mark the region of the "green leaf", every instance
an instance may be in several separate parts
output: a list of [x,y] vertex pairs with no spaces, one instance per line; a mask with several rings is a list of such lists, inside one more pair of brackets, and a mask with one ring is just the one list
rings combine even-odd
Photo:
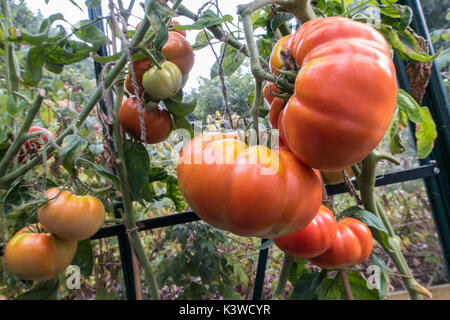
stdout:
[[118,177],[101,166],[93,163],[91,163],[90,166],[92,166],[94,170],[94,171],[98,176],[102,177],[112,183],[116,189],[120,189],[120,181]]
[[419,45],[418,47],[417,41],[414,37],[410,32],[406,30],[401,33],[402,39],[400,36],[391,26],[385,24],[378,30],[381,32],[395,52],[397,54],[404,60],[411,60],[421,62],[430,62],[436,58],[440,53],[440,51],[432,56],[429,55],[419,50]]
[[160,167],[150,167],[149,174],[149,181],[150,183],[158,181],[162,181],[168,178],[168,174],[164,168]]
[[159,51],[161,51],[164,45],[168,39],[168,29],[165,23],[164,24],[163,16],[170,15],[164,7],[156,1],[150,2],[151,9],[149,13],[147,14],[148,11],[146,9],[146,15],[151,25],[152,29],[156,35],[154,42],[155,48]]
[[163,99],[164,104],[169,111],[171,113],[180,117],[184,117],[190,114],[195,110],[197,103],[196,99],[194,97],[193,101],[189,102],[184,102],[178,101],[173,98],[169,98],[164,100]]
[[94,61],[99,63],[101,64],[105,64],[107,63],[116,61],[122,56],[123,52],[124,51],[120,51],[110,56],[103,56],[93,55],[91,56]]
[[212,26],[219,25],[226,22],[232,22],[234,18],[230,15],[224,15],[222,18],[217,15],[212,11],[211,10],[207,10],[203,12],[203,13],[195,22],[194,24],[190,25],[174,25],[173,28],[179,30],[200,30],[204,28],[207,28]]
[[270,56],[272,51],[272,41],[266,38],[261,38],[256,41],[258,51],[261,57],[267,61],[269,61]]
[[44,53],[41,47],[32,47],[29,51],[26,58],[26,63],[24,79],[25,83],[31,86],[36,86],[40,81],[42,77],[42,70],[44,62]]
[[322,281],[325,279],[327,273],[324,269],[321,273],[307,272],[303,272],[302,274],[293,285],[294,287],[292,292],[290,296],[289,295],[289,300],[318,300],[318,289]]
[[324,278],[317,287],[317,294],[319,299],[322,300],[340,300],[345,296],[345,292],[343,286],[342,281],[339,276],[334,277],[336,278]]
[[386,228],[380,219],[372,213],[361,208],[356,206],[355,206],[348,208],[341,213],[341,216],[354,218],[361,221],[369,227],[376,229],[385,233],[389,233],[388,232]]
[[75,163],[83,151],[88,145],[88,141],[76,134],[72,134],[65,137],[63,145],[62,158],[62,163],[64,168],[72,175],[76,173]]
[[74,31],[76,36],[81,40],[90,43],[97,45],[106,45],[107,39],[104,33],[96,26],[89,20],[82,20],[77,23],[72,27],[72,31]]
[[177,177],[173,175],[169,174],[167,179],[165,180],[166,186],[166,197],[170,198],[173,202],[177,211],[178,212],[182,212],[186,209],[187,205],[187,204],[181,191],[179,187]]
[[149,182],[150,159],[147,151],[145,147],[142,143],[136,141],[128,140],[124,144],[123,149],[124,147],[125,160],[128,176],[128,181],[131,191],[132,196],[134,200],[142,203],[143,199],[142,195],[143,189]]
[[54,278],[54,279],[37,283],[33,288],[17,297],[16,300],[57,300],[57,294],[59,286],[59,277]]
[[96,52],[100,46],[96,45],[91,45],[87,43],[82,42],[73,40],[68,40],[63,43],[55,48],[54,45],[48,45],[42,46],[44,50],[45,62],[57,65],[66,65],[75,63],[83,60],[89,57],[91,52]]
[[185,117],[176,115],[177,114],[173,114],[174,128],[174,130],[179,129],[184,129],[188,131],[189,133],[191,138],[194,137],[194,132],[193,127]]
[[192,45],[193,50],[199,50],[209,45],[208,39],[211,41],[214,37],[210,32],[202,31],[201,31],[197,34],[194,45]]
[[277,32],[276,31],[280,26],[282,24],[292,19],[293,17],[291,14],[287,13],[283,13],[277,12],[270,22],[270,26],[273,33]]
[[93,251],[90,238],[86,240],[80,241],[79,240],[76,254],[71,264],[71,265],[75,265],[79,267],[82,275],[89,277],[92,273],[94,261],[93,255]]
[[[222,68],[225,76],[231,76],[241,65],[245,59],[245,55],[240,51],[224,43],[221,47],[221,57],[219,57],[219,61],[221,61],[224,50],[226,45],[225,55],[223,58]],[[213,66],[212,66],[210,74],[212,80],[219,75],[219,66],[217,60]]]
[[404,152],[406,149],[403,144],[400,135],[399,126],[398,107],[395,111],[395,112],[390,125],[387,132],[388,134],[389,147],[390,151],[392,154],[396,154]]
[[437,138],[437,132],[435,123],[428,108],[422,106],[421,111],[424,121],[416,124],[416,133],[415,133],[417,144],[417,156],[421,159],[426,158],[431,152],[433,148],[435,139]]
[[422,122],[424,119],[422,113],[421,108],[414,98],[407,93],[407,92],[402,89],[398,89],[397,100],[397,108],[407,114],[409,120],[416,123],[418,122]]
[[6,99],[6,109],[8,113],[12,116],[13,116],[20,110],[13,97],[11,96],[7,96]]
[[[360,273],[356,272],[347,272],[347,276],[349,281],[353,296],[355,300],[380,300],[379,295],[377,289],[370,289],[368,285],[366,280],[362,277]],[[339,280],[343,281],[342,280],[341,274],[339,274]],[[345,297],[345,290],[341,296]]]
[[377,288],[377,289],[380,299],[384,299],[386,297],[387,291],[387,286],[389,281],[390,275],[390,271],[388,267],[386,265],[383,259],[377,255],[373,252],[372,251],[371,256],[375,266],[379,267],[379,273],[378,275],[376,270],[374,276],[379,276],[379,278],[375,280],[378,282],[379,288]]

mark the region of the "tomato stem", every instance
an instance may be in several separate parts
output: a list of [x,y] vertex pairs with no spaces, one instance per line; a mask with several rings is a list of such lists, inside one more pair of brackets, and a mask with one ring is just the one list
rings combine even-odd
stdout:
[[293,264],[294,258],[293,256],[286,254],[285,254],[279,277],[279,280],[273,296],[275,299],[282,298],[282,295],[284,292],[289,275]]

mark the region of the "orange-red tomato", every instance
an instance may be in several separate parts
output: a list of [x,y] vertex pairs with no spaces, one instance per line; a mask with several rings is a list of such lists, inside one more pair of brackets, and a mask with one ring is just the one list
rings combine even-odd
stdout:
[[314,218],[307,226],[295,233],[284,237],[274,239],[275,244],[286,253],[295,257],[304,258],[310,258],[318,256],[328,250],[332,245],[335,239],[337,232],[337,223],[333,214],[330,209],[322,205]]
[[40,135],[39,137],[32,138],[25,141],[22,148],[20,150],[18,156],[18,162],[24,164],[22,163],[26,163],[27,159],[31,159],[35,157],[38,152],[41,151],[42,144],[48,144],[48,136],[54,139],[53,134],[48,130],[44,128],[37,126],[31,126],[28,133],[31,133],[41,131],[45,133]]
[[[143,118],[144,119],[146,134],[146,142],[150,144],[158,143],[165,140],[170,135],[172,128],[172,120],[170,114],[167,110],[157,107],[148,112],[143,106],[141,106]],[[125,100],[122,105],[119,111],[119,122],[126,132],[133,138],[140,141],[141,139],[141,132],[140,119],[137,100],[135,96]]]
[[391,121],[395,109],[397,92],[396,72],[390,54],[388,43],[378,31],[369,25],[341,17],[329,17],[310,20],[301,26],[292,37],[289,46],[289,52],[300,67],[295,83],[295,91],[283,111],[282,131],[287,145],[297,158],[308,166],[322,170],[342,170],[361,160],[375,148],[383,137]]
[[194,61],[194,53],[192,48],[188,41],[180,34],[174,31],[168,31],[168,39],[162,48],[162,52],[165,56],[167,60],[172,62],[176,64],[180,69],[183,76],[187,75],[193,67]]
[[287,35],[282,37],[282,38],[278,40],[273,49],[271,55],[269,59],[270,67],[271,72],[276,75],[278,75],[278,70],[283,67],[282,50],[283,52],[288,49],[292,36],[293,35]]
[[367,259],[372,251],[373,243],[372,235],[369,229],[365,224],[358,220],[353,218],[344,218],[338,222],[337,229],[337,233],[332,245],[329,249],[322,254],[316,257],[310,259],[310,261],[322,268],[329,269],[343,267],[360,263]]
[[280,114],[285,105],[287,101],[286,100],[281,98],[275,97],[272,101],[269,113],[269,119],[271,124],[274,129],[279,129]]
[[10,272],[20,279],[25,280],[43,281],[53,279],[65,270],[70,264],[75,256],[77,248],[77,242],[62,240],[50,233],[46,232],[38,233],[38,223],[24,228],[19,231],[9,240],[4,253],[5,262]]
[[45,229],[54,234],[59,238],[65,240],[72,240],[79,241],[87,239],[94,235],[100,229],[104,222],[105,216],[105,210],[101,201],[94,197],[89,195],[76,195],[66,190],[62,190],[59,194],[60,188],[52,188],[46,191],[46,195],[48,199],[54,199],[47,203],[38,210],[38,219],[40,223]]
[[269,238],[279,237],[293,233],[304,227],[312,220],[321,204],[322,190],[318,179],[313,170],[299,162],[289,151],[269,149],[263,146],[249,146],[237,139],[216,133],[197,136],[188,143],[182,151],[177,169],[179,186],[186,200],[198,216],[213,226],[244,236],[255,236]]
[[[141,60],[133,61],[133,66],[135,74],[136,82],[139,92],[138,94],[141,95],[144,91],[142,80],[144,73],[152,67],[152,62],[150,58],[146,58]],[[133,83],[132,82],[132,76],[130,68],[127,75],[127,76],[125,80],[125,86],[128,92],[132,95],[136,95]]]

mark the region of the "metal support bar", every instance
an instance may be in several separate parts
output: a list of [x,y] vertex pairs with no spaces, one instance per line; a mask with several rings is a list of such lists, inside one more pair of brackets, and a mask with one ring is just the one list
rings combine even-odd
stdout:
[[[265,273],[267,262],[269,248],[268,248],[260,250],[258,261],[257,270],[256,274],[254,287],[253,292],[253,300],[261,300],[264,283]],[[261,245],[265,243],[269,239],[262,239],[261,241]]]
[[[129,239],[124,229],[115,234],[118,239],[120,256],[127,299],[130,300],[136,300],[136,295],[135,286],[132,257],[132,251]],[[101,5],[95,8],[88,8],[89,19],[92,21],[103,15]],[[102,71],[103,67],[102,65],[94,61],[94,65],[97,84],[99,84],[99,77]],[[108,51],[106,45],[101,45],[97,52],[99,56],[108,56]],[[100,99],[99,104],[102,112],[106,114],[109,112],[103,99]],[[103,21],[99,21],[94,24],[104,33],[105,33]],[[115,218],[122,218],[118,210],[119,207],[115,205],[114,210]],[[114,150],[114,145],[111,141],[111,149]]]

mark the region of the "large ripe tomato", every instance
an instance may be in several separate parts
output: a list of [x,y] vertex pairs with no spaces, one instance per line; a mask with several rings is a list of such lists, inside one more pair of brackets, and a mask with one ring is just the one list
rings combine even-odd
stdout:
[[62,240],[50,233],[46,232],[38,233],[38,223],[24,228],[17,232],[9,241],[5,249],[4,256],[7,267],[10,272],[20,279],[25,280],[43,281],[53,279],[65,270],[70,264],[75,256],[77,248],[77,242]]
[[334,241],[331,247],[321,255],[310,259],[310,261],[322,268],[329,269],[344,267],[360,263],[367,259],[372,251],[373,243],[372,235],[369,229],[365,224],[358,220],[353,218],[344,218],[338,222],[337,228],[337,233]]
[[281,52],[286,52],[289,46],[291,39],[293,35],[285,35],[287,36],[283,36],[280,40],[278,40],[273,49],[269,59],[270,67],[271,72],[276,75],[278,75],[278,70],[283,67],[283,56],[282,58],[283,53]]
[[[153,64],[150,58],[144,58],[146,59],[138,60],[133,62],[133,66],[135,74],[136,82],[139,92],[138,94],[141,95],[144,91],[144,89],[142,83],[142,79],[145,72],[151,68]],[[127,76],[125,80],[125,86],[128,92],[132,95],[136,95],[133,83],[132,82],[132,76],[130,68],[129,69]]]
[[23,164],[28,160],[26,159],[31,159],[35,157],[38,152],[41,151],[42,144],[48,144],[48,136],[54,139],[53,134],[48,130],[44,128],[37,126],[31,126],[28,133],[31,133],[41,131],[46,134],[42,134],[38,137],[26,140],[19,152],[18,157],[18,162]]
[[306,226],[314,217],[321,203],[322,191],[319,181],[313,170],[299,162],[289,151],[269,149],[263,146],[249,146],[237,139],[216,133],[197,136],[188,143],[182,151],[177,169],[179,186],[187,201],[197,215],[213,226],[230,231],[241,236],[253,236],[273,238],[291,234]]
[[271,104],[269,114],[269,119],[271,124],[274,129],[279,129],[280,115],[282,111],[282,110],[286,104],[286,100],[281,98],[275,97],[274,97]]
[[[157,107],[150,111],[148,111],[142,106],[141,106],[146,132],[146,142],[150,144],[158,143],[166,139],[170,135],[172,128],[172,120],[170,114],[167,110]],[[141,130],[139,113],[137,100],[135,96],[125,100],[122,105],[119,111],[119,121],[121,125],[128,134],[135,139],[141,141]]]
[[295,233],[284,237],[274,239],[275,244],[286,253],[295,257],[304,258],[310,258],[318,256],[328,250],[332,245],[335,239],[337,232],[337,223],[333,214],[330,209],[322,205],[314,218],[307,226]]
[[142,84],[146,93],[155,98],[162,100],[175,96],[177,92],[181,89],[182,83],[182,75],[180,70],[177,65],[169,61],[165,61],[160,65],[161,69],[156,66],[154,66],[144,73],[142,80]]
[[289,52],[300,67],[295,83],[295,92],[283,110],[282,131],[289,148],[299,160],[311,167],[323,170],[342,170],[361,160],[375,148],[383,137],[391,121],[396,104],[397,88],[396,73],[390,54],[388,43],[378,31],[369,25],[341,17],[330,17],[311,20],[302,25],[293,36],[289,45]]
[[174,31],[168,31],[168,39],[162,48],[162,52],[165,56],[167,60],[172,62],[176,64],[179,68],[183,76],[187,75],[193,67],[194,61],[194,53],[192,48],[188,41],[180,34]]
[[105,216],[105,210],[101,201],[93,196],[87,195],[76,195],[66,190],[61,191],[58,196],[59,188],[52,188],[46,191],[46,195],[48,199],[54,199],[47,203],[38,210],[38,219],[40,223],[45,229],[54,234],[59,238],[65,240],[72,240],[79,241],[87,239],[94,235],[100,229],[104,222]]

